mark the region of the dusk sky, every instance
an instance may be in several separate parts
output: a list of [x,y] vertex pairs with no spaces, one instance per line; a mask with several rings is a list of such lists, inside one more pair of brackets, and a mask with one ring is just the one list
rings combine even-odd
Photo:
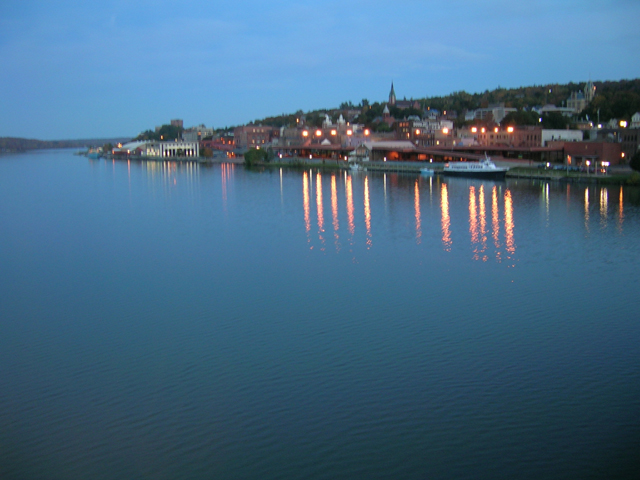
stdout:
[[9,0],[0,2],[1,115],[0,135],[42,139],[130,137],[176,118],[183,118],[185,127],[201,124],[214,128],[237,125],[278,114],[338,107],[342,101],[386,101],[392,80],[399,99],[442,95],[461,90],[473,93],[495,88],[558,83],[640,78],[640,2],[636,0],[540,0],[358,1],[235,0],[230,2],[141,0],[65,1]]

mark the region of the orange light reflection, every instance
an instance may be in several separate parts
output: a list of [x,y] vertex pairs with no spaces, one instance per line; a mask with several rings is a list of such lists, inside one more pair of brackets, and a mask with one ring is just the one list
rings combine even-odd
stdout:
[[323,238],[324,230],[324,223],[323,206],[322,185],[322,181],[321,174],[319,171],[316,176],[316,194],[317,216],[318,232],[320,241],[324,244],[324,236]]
[[310,229],[310,200],[309,195],[308,176],[307,172],[303,172],[303,205],[304,213],[305,229],[308,236]]
[[353,196],[352,183],[352,179],[350,175],[346,179],[345,191],[346,197],[347,207],[347,211],[348,227],[350,235],[353,237],[355,230],[354,215]]
[[369,198],[369,194],[368,177],[365,177],[364,182],[364,211],[365,221],[367,240],[367,248],[370,248],[372,244],[371,231],[371,214]]
[[443,182],[441,189],[441,213],[442,217],[441,221],[442,235],[442,241],[445,251],[450,251],[452,243],[450,227],[451,223],[449,212],[448,192],[447,185]]
[[507,190],[504,195],[505,209],[505,232],[506,250],[511,254],[515,254],[514,230],[513,207],[513,203],[511,195],[511,191]]
[[421,229],[421,219],[420,204],[420,200],[419,185],[418,180],[416,180],[414,190],[414,206],[415,212],[416,234],[416,243],[419,244],[421,243],[421,238],[422,234]]
[[335,244],[338,252],[340,248],[338,230],[339,232],[338,206],[336,178],[335,175],[331,177],[331,197],[332,215],[334,234]]
[[495,185],[492,190],[492,236],[496,250],[496,258],[500,261],[501,254],[499,250],[500,246],[499,234],[500,230],[499,218],[498,195],[497,188]]

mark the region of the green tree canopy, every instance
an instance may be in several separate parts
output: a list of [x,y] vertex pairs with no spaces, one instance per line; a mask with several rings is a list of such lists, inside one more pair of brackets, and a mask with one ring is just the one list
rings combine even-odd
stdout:
[[512,112],[505,116],[501,122],[501,125],[506,126],[516,126],[535,125],[539,125],[539,117],[537,113],[529,111],[520,110],[516,112]]
[[565,116],[558,112],[551,112],[543,114],[542,119],[542,126],[547,129],[565,129],[571,122],[569,118]]
[[161,126],[159,130],[157,131],[148,130],[142,133],[137,137],[134,140],[138,141],[141,140],[171,141],[176,139],[180,139],[182,134],[183,128],[171,125],[166,124]]

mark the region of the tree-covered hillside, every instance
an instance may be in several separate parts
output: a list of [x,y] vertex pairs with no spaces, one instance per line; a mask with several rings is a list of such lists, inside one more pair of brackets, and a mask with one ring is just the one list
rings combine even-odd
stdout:
[[[420,111],[412,109],[400,110],[390,106],[390,114],[396,118],[402,118],[411,115],[422,116],[427,108],[449,113],[454,112],[458,115],[458,125],[464,124],[464,112],[486,107],[490,105],[504,103],[505,107],[516,108],[522,112],[530,111],[532,107],[550,105],[564,107],[572,92],[583,92],[586,82],[577,83],[538,85],[507,89],[499,87],[494,90],[477,93],[470,93],[463,91],[454,92],[448,95],[411,99],[417,100],[424,110]],[[596,87],[596,96],[589,106],[578,115],[581,119],[587,116],[593,121],[599,120],[603,123],[613,119],[629,121],[634,113],[640,111],[640,79],[615,81],[597,81],[593,82]],[[320,126],[326,112],[334,119],[342,112],[360,110],[360,115],[353,120],[375,128],[375,122],[382,114],[386,101],[370,103],[367,99],[363,99],[357,106],[349,102],[343,102],[338,109],[325,109],[304,113],[307,125]],[[293,126],[302,113],[270,117],[254,121],[261,124],[276,126]],[[555,117],[551,116],[549,122],[559,124]]]

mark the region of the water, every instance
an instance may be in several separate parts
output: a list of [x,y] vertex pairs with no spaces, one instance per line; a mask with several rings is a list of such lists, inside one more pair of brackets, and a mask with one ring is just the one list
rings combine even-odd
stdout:
[[489,182],[392,174],[306,171],[245,171],[242,166],[92,161],[63,150],[0,157],[0,479],[215,478],[236,479],[505,478],[637,478],[640,473],[640,335],[638,290],[640,265],[640,193],[632,189],[523,181]]

